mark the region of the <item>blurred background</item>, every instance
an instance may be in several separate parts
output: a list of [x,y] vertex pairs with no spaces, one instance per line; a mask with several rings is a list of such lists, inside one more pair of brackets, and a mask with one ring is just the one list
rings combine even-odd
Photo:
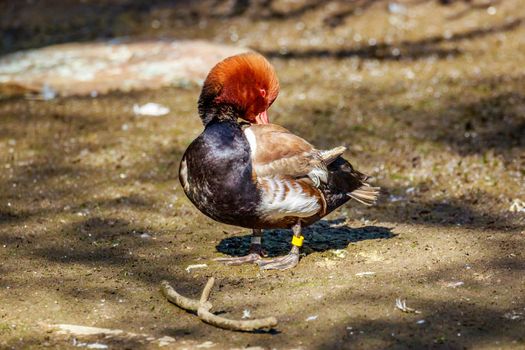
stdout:
[[[0,2],[0,239],[0,295],[10,302],[0,305],[0,346],[69,344],[71,338],[47,335],[39,324],[84,322],[151,333],[156,341],[166,335],[191,342],[205,338],[222,346],[222,334],[196,323],[187,315],[174,322],[172,312],[151,309],[151,303],[164,303],[156,289],[161,278],[178,279],[188,292],[200,289],[194,279],[218,274],[265,294],[265,301],[245,296],[240,288],[223,290],[258,305],[262,315],[276,313],[273,307],[292,284],[306,298],[334,280],[308,281],[312,268],[325,278],[332,274],[342,287],[314,300],[304,310],[288,311],[288,320],[301,324],[310,313],[325,313],[332,323],[310,323],[309,338],[302,338],[301,327],[282,326],[286,336],[240,335],[230,341],[239,346],[249,344],[300,346],[303,339],[316,348],[343,347],[350,341],[363,347],[422,346],[523,346],[524,299],[525,155],[525,1],[517,0],[308,1],[304,0],[175,1],[159,0],[6,0]],[[262,279],[254,269],[241,270],[212,265],[195,278],[183,270],[188,264],[226,254],[247,244],[247,231],[214,223],[197,212],[181,191],[177,178],[178,164],[186,147],[203,130],[195,106],[205,74],[220,59],[250,49],[262,53],[275,65],[281,84],[281,93],[269,112],[270,119],[322,148],[348,145],[347,158],[386,192],[376,207],[345,206],[306,234],[311,249],[294,274],[269,275]],[[427,310],[422,323],[403,314],[397,317],[391,306],[399,294],[409,295],[417,306]],[[286,232],[267,232],[270,251],[286,251],[289,238]],[[340,282],[366,268],[379,274],[376,279]],[[116,346],[142,347],[141,341],[123,337]],[[345,226],[335,244],[329,233],[334,227]],[[333,259],[332,250],[346,250],[345,259]],[[229,241],[226,235],[243,235],[239,241]],[[459,281],[468,286],[461,290],[450,286]],[[245,304],[231,301],[229,312]],[[320,300],[331,300],[334,310]]]

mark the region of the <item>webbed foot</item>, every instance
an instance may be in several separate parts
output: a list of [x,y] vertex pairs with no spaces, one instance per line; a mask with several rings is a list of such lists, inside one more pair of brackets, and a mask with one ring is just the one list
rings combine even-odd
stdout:
[[218,258],[214,260],[222,263],[228,265],[237,265],[255,263],[259,261],[263,257],[267,256],[267,254],[260,244],[252,244],[249,253],[245,256],[240,257],[224,258]]
[[299,254],[294,252],[290,252],[287,256],[278,257],[273,259],[263,260],[262,259],[256,262],[262,270],[284,270],[289,269],[294,267],[298,264],[299,260]]
[[245,256],[229,258],[220,258],[214,259],[214,260],[222,263],[228,265],[238,265],[245,264],[254,263],[260,260],[261,258],[260,254],[255,253],[251,253]]

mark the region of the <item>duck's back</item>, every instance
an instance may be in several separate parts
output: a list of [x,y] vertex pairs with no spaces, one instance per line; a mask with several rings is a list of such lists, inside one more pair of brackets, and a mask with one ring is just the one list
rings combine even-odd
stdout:
[[186,194],[198,209],[211,218],[224,223],[248,227],[252,227],[256,217],[256,207],[260,200],[260,195],[252,179],[252,166],[250,156],[250,147],[239,126],[233,122],[211,122],[206,127],[202,134],[193,141],[184,154],[179,173],[180,180]]

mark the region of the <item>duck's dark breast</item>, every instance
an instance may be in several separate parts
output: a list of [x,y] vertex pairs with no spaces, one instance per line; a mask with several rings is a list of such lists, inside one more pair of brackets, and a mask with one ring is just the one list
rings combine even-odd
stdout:
[[201,212],[215,220],[225,223],[252,228],[257,226],[256,208],[260,200],[260,194],[253,180],[249,145],[239,126],[233,122],[211,122],[206,127],[202,134],[189,146],[183,157],[179,173],[179,177],[187,196]]

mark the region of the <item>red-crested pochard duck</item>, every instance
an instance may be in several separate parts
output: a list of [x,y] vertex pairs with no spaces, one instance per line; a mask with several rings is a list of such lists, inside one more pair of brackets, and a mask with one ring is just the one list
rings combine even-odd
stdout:
[[[269,123],[267,111],[278,95],[279,83],[273,67],[263,56],[255,53],[246,53],[227,58],[217,64],[209,73],[204,83],[198,102],[198,110],[205,129],[190,145],[182,158],[179,174],[180,181],[187,196],[200,211],[211,218],[220,222],[253,229],[253,233],[250,250],[246,256],[233,258],[217,259],[228,264],[256,263],[263,269],[287,269],[296,266],[299,260],[299,250],[304,239],[300,229],[315,222],[345,203],[351,198],[365,205],[373,205],[379,193],[379,188],[370,186],[366,181],[367,176],[353,169],[352,165],[341,157],[346,147],[339,147],[329,150],[319,150],[303,139],[280,126]],[[265,254],[261,244],[262,228],[289,228],[293,230],[292,247],[289,255],[272,259],[262,259]],[[238,118],[248,122],[239,123]]]

